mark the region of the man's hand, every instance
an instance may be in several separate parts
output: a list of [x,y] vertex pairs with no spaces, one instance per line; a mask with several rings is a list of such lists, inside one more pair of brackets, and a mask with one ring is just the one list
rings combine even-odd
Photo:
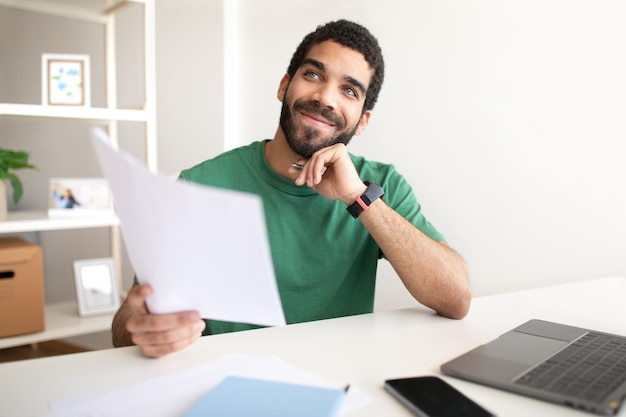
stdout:
[[294,182],[300,186],[305,184],[313,189],[318,193],[328,199],[335,200],[340,200],[347,205],[351,204],[365,191],[366,187],[359,176],[346,149],[345,145],[340,143],[322,149],[318,151],[308,160],[297,161],[304,166]]
[[197,311],[190,311],[166,314],[151,314],[146,305],[146,300],[152,293],[152,288],[148,285],[134,285],[129,292],[127,297],[113,320],[113,340],[116,347],[134,344],[138,346],[144,355],[151,357],[160,357],[187,347],[200,337],[205,327],[205,323]]

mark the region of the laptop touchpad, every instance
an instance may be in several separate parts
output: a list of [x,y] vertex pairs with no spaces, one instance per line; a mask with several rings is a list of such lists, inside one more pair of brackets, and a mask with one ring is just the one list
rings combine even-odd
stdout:
[[567,342],[521,333],[509,332],[490,343],[479,348],[476,353],[493,358],[505,360],[526,365],[532,365],[548,357],[569,343]]

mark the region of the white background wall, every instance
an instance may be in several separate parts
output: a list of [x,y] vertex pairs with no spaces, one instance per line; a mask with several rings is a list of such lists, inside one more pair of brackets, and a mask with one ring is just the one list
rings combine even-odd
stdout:
[[[560,0],[520,1],[483,0],[475,1],[336,1],[300,2],[240,0],[239,7],[241,78],[240,143],[274,134],[279,106],[275,96],[277,85],[299,40],[318,24],[343,17],[363,23],[379,38],[387,63],[386,80],[369,129],[349,146],[353,152],[397,165],[413,185],[426,214],[469,263],[475,293],[481,295],[626,272],[626,60],[622,45],[626,35],[626,4],[617,0],[600,2]],[[382,270],[383,293],[394,296],[392,303],[408,303],[389,267]],[[379,307],[388,307],[388,299],[379,301]]]
[[[394,164],[411,182],[428,218],[438,227],[468,262],[476,295],[617,274],[626,276],[626,164],[626,56],[622,50],[626,32],[626,4],[618,0],[441,1],[431,0],[321,0],[314,3],[286,0],[157,0],[157,86],[160,171],[169,175],[220,152],[227,147],[273,136],[278,120],[277,86],[301,37],[320,24],[343,16],[367,25],[378,38],[385,54],[387,77],[369,129],[349,146],[354,153]],[[25,16],[25,12],[8,12],[0,6],[0,101],[39,103],[39,57],[42,52],[93,53],[94,102],[103,102],[102,63],[98,61],[100,31],[52,18]],[[16,120],[0,120],[1,146],[26,147],[43,171],[24,174],[26,193],[19,209],[43,209],[48,177],[92,174],[95,159],[80,133],[60,122],[26,127]],[[47,268],[65,271],[69,280],[47,284],[46,295],[55,300],[72,297],[71,260],[104,255],[107,236],[82,232],[52,232],[42,237]],[[390,267],[382,263],[377,308],[399,307],[411,304]],[[53,50],[55,40],[71,50]],[[129,286],[132,271],[123,276]],[[131,138],[127,146],[136,147],[138,142]],[[131,39],[136,28],[128,28]]]

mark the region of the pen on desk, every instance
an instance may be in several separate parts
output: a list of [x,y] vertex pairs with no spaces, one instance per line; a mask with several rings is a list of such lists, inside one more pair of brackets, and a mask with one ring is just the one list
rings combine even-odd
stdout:
[[350,384],[347,384],[344,389],[344,393],[345,392],[347,393],[350,387]]
[[301,170],[303,169],[303,165],[301,164],[296,163],[292,163],[291,166],[293,168],[298,169],[296,170]]

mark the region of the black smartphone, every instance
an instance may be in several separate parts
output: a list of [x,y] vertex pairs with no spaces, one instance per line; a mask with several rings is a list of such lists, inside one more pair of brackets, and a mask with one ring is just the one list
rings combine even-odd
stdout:
[[435,376],[417,377],[386,380],[384,386],[386,390],[419,417],[494,417],[495,415],[489,412],[443,380]]

